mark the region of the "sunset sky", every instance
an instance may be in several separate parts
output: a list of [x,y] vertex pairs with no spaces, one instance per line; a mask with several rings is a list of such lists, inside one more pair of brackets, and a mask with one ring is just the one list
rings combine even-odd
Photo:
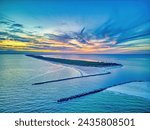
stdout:
[[34,52],[75,53],[95,54],[96,53],[100,54],[123,53],[150,53],[150,2],[149,0],[0,0],[0,52]]

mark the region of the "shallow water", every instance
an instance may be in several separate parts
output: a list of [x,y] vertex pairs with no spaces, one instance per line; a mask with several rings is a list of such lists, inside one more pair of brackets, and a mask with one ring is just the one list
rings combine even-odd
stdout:
[[[9,55],[4,54],[0,56],[0,112],[150,112],[150,102],[149,98],[145,98],[139,95],[131,94],[131,91],[137,91],[134,89],[128,90],[130,93],[129,95],[127,91],[123,93],[108,90],[76,99],[67,102],[61,103],[57,103],[56,101],[61,98],[70,96],[109,86],[115,84],[135,80],[142,80],[150,82],[150,55],[64,55],[50,55],[56,57],[62,57],[74,59],[94,60],[99,61],[121,63],[124,67],[112,69],[111,68],[93,69],[84,69],[81,67],[68,66],[44,61],[25,56],[26,55]],[[80,74],[79,70],[83,71],[87,74],[88,73],[93,73],[97,72],[110,71],[112,74],[107,75],[77,79],[46,84],[38,85],[34,86],[33,83],[70,77],[79,76]],[[149,83],[145,90],[144,85],[140,87],[142,91],[141,95],[145,92],[144,91],[150,90]],[[145,93],[149,96],[150,96],[150,93]],[[136,86],[136,82],[132,87]]]

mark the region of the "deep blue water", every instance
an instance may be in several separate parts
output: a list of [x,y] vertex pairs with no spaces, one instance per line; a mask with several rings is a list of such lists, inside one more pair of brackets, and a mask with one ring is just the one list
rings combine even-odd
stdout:
[[[34,86],[33,83],[69,77],[78,76],[80,75],[79,71],[80,67],[69,66],[48,62],[17,54],[4,54],[0,56],[0,112],[150,112],[150,59],[150,55],[51,55],[49,56],[74,59],[93,60],[99,61],[121,63],[123,67],[114,69],[108,68],[101,68],[105,71],[111,72],[111,74],[107,75],[85,78],[45,84]],[[94,90],[100,88],[107,87],[111,85],[128,81],[132,81],[133,80],[142,80],[146,82],[140,83],[136,82],[132,84],[126,85],[126,87],[120,87],[113,90],[109,89],[95,94],[68,101],[69,102],[57,103],[56,101],[61,98],[71,96],[77,94]],[[90,68],[85,68],[91,72],[89,73],[93,73],[96,71],[100,73],[101,69],[94,68],[92,71]],[[81,66],[82,72],[84,70]],[[119,89],[119,92],[115,91]]]

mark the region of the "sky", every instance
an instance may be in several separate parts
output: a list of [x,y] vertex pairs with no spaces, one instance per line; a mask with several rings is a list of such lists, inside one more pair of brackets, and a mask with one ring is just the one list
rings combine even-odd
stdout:
[[28,52],[53,53],[64,53],[93,54],[118,54],[123,53],[136,54],[140,53],[145,54],[150,54],[150,0],[0,0],[0,52],[24,52],[24,53]]

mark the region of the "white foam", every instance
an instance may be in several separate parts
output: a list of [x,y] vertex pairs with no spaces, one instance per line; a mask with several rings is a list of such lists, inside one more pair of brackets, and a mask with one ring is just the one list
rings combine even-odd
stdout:
[[117,92],[126,94],[136,96],[142,97],[147,99],[150,100],[150,82],[134,82],[125,84],[121,85],[118,85],[118,86],[107,89],[107,90]]

